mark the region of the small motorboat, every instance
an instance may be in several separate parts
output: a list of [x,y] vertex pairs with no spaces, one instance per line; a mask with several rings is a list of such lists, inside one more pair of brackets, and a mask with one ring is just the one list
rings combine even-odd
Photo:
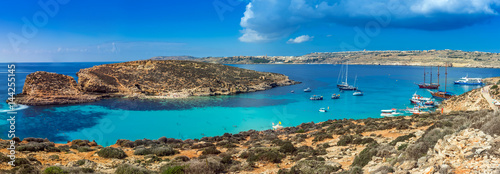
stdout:
[[359,90],[358,90],[352,94],[354,95],[352,96],[363,96],[363,92]]
[[284,128],[283,127],[282,125],[281,127],[281,123],[279,120],[279,123],[275,125],[275,123],[272,123],[272,126],[273,130],[276,130]]
[[339,99],[340,98],[340,94],[334,94],[336,93],[332,94],[331,99]]
[[314,95],[310,97],[310,100],[323,100],[323,96]]
[[294,93],[294,90],[292,90],[291,93]]
[[319,111],[320,112],[326,112],[328,111],[324,108],[320,108]]
[[309,87],[305,89],[304,88],[304,92],[311,92],[312,91]]
[[402,113],[397,112],[397,109],[391,109],[389,110],[381,110],[382,114],[381,112],[381,116],[386,117],[391,117],[400,116],[404,114]]
[[407,109],[408,112],[414,114],[418,115],[420,114],[427,113],[429,112],[423,111],[422,110],[420,107],[416,106],[416,107],[409,109]]

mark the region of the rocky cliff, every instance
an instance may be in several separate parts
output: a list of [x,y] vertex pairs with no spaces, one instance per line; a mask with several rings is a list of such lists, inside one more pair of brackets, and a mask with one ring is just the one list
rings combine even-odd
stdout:
[[438,111],[442,108],[444,113],[448,113],[454,111],[474,111],[485,110],[491,109],[488,102],[487,101],[483,96],[481,93],[481,88],[477,89],[475,89],[458,96],[457,96],[445,101],[440,105]]
[[73,77],[65,75],[53,73],[38,71],[39,72],[32,73],[27,76],[25,82],[23,89],[23,92],[15,97],[15,101],[20,104],[41,105],[64,104],[70,104],[88,102],[95,101],[100,98],[100,96],[84,94],[80,89]]
[[257,91],[269,89],[275,87],[295,84],[299,83],[289,79],[284,75],[273,73],[260,72],[223,65],[199,62],[171,60],[162,61],[152,60],[145,60],[95,66],[91,68],[83,69],[77,73],[78,79],[78,85],[72,77],[59,74],[43,72],[38,72],[28,75],[24,86],[23,93],[19,94],[16,99],[16,103],[31,105],[65,104],[95,101],[103,97],[123,96],[145,98],[173,98],[193,96],[226,95]]

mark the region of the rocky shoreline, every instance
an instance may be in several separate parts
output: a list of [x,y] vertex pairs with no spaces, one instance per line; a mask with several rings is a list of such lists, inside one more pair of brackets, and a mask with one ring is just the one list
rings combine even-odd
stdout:
[[36,138],[14,139],[16,146],[16,168],[8,165],[7,148],[10,144],[10,140],[0,140],[0,161],[0,173],[48,173],[55,171],[70,173],[232,173],[413,173],[488,173],[499,172],[500,156],[500,114],[487,111],[470,111],[445,114],[435,113],[402,117],[354,120],[350,119],[332,120],[319,123],[304,123],[295,127],[288,127],[274,131],[273,130],[257,131],[252,130],[233,134],[227,133],[221,136],[182,140],[163,137],[156,140],[119,140],[111,147],[103,147],[92,141],[82,140],[74,140],[65,144],[56,144],[44,139]]
[[104,98],[119,97],[148,98],[183,98],[191,96],[229,95],[270,89],[276,87],[296,84],[301,83],[289,79],[284,75],[273,73],[260,72],[223,65],[200,62],[173,60],[145,60],[120,63],[100,65],[80,70],[77,74],[78,78],[78,83],[70,76],[60,74],[45,72],[36,72],[28,75],[25,82],[22,93],[16,95],[15,102],[19,104],[32,105],[47,105],[70,104],[90,102],[96,101]]

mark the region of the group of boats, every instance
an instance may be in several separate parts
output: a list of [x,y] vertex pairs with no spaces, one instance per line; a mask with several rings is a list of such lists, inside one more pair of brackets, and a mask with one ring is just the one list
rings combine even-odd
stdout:
[[[456,95],[451,92],[447,91],[447,71],[448,63],[445,67],[445,84],[444,91],[439,90],[440,85],[439,80],[439,65],[437,73],[438,79],[437,83],[432,83],[432,67],[431,67],[429,84],[426,81],[426,76],[427,72],[424,71],[424,83],[417,84],[419,88],[423,89],[427,89],[432,96],[431,98],[423,97],[419,95],[415,92],[410,99],[410,103],[415,107],[411,108],[401,109],[397,109],[381,110],[381,116],[388,117],[408,115],[427,113],[432,111],[436,107],[439,105],[438,100],[446,100]],[[454,81],[454,84],[461,85],[483,85],[482,78],[469,78],[468,75],[466,77],[462,77],[460,80]]]
[[[447,70],[448,64],[446,64],[445,69],[445,80],[444,91],[440,90],[440,84],[439,80],[440,72],[440,66],[437,67],[437,75],[438,79],[436,84],[432,80],[432,66],[429,73],[424,68],[424,79],[423,83],[417,84],[419,88],[428,90],[432,97],[423,97],[415,92],[410,99],[410,104],[414,107],[403,109],[395,109],[381,110],[381,116],[388,117],[408,115],[419,114],[431,112],[434,108],[438,106],[439,101],[448,99],[456,95],[451,92],[447,91]],[[339,73],[337,83],[337,87],[342,94],[345,91],[353,91],[352,96],[363,96],[364,94],[356,85],[357,79],[356,75],[353,86],[348,83],[348,63],[346,63],[344,67],[343,63]],[[467,76],[461,78],[460,80],[454,81],[454,84],[461,85],[483,85],[483,82],[481,78],[469,78],[467,74]],[[312,95],[309,100],[323,100],[324,97],[321,95]],[[331,95],[331,99],[340,99],[340,94],[335,93]],[[308,87],[302,91],[306,92],[312,92],[312,89]],[[326,112],[329,110],[324,108],[320,108],[318,112]],[[430,74],[429,82],[426,81],[427,74]],[[500,102],[497,104],[500,105]]]

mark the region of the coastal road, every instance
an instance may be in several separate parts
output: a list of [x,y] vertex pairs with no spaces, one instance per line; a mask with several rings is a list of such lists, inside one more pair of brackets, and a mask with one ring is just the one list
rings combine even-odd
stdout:
[[496,112],[498,112],[499,108],[493,103],[493,100],[489,93],[489,88],[490,90],[491,85],[487,85],[489,86],[486,86],[481,89],[481,93],[482,95],[487,101],[492,109]]

